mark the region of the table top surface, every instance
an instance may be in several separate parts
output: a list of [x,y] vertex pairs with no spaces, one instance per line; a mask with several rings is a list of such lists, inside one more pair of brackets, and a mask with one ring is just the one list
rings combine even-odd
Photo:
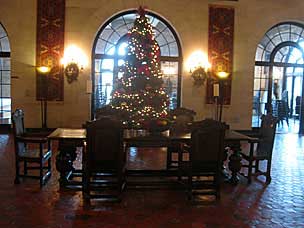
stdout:
[[[149,134],[146,130],[138,130],[128,129],[124,131],[124,140],[128,141],[136,139],[137,140],[162,140],[160,139],[167,140],[189,140],[191,137],[191,133],[184,133],[180,132],[174,133],[167,131],[163,132],[158,135],[153,135]],[[82,140],[86,140],[86,130],[81,128],[77,129],[67,128],[58,128],[52,132],[48,137],[50,139],[55,139],[59,140],[61,139]],[[225,133],[225,141],[255,141],[256,139],[235,131],[228,129]]]
[[48,136],[49,139],[86,139],[86,131],[85,129],[81,129],[63,128],[58,128],[55,130],[49,135]]

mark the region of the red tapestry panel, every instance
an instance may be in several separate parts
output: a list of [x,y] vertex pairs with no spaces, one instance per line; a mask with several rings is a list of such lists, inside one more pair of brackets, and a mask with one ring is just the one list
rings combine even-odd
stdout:
[[63,69],[62,65],[60,64],[60,60],[63,56],[64,50],[64,35],[65,13],[65,0],[37,0],[37,28],[36,51],[36,66],[47,66],[51,67],[51,72],[47,76],[46,81],[42,76],[37,73],[36,78],[37,76],[37,91],[36,96],[37,100],[43,99],[52,100],[63,101],[63,90],[64,86]]
[[[233,49],[234,27],[234,9],[230,7],[226,7],[213,5],[209,5],[209,23],[208,46],[208,55],[209,61],[212,66],[212,72],[217,72],[224,71],[230,73],[229,77],[224,81],[223,86],[223,104],[230,104],[231,98],[231,86],[233,67]],[[212,80],[207,80],[207,103],[214,103],[213,91],[213,87]]]

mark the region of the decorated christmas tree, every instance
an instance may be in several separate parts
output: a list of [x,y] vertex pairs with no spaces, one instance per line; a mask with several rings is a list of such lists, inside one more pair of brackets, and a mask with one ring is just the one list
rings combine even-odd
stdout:
[[126,60],[124,65],[121,69],[123,76],[117,80],[111,103],[112,108],[129,113],[127,114],[128,118],[124,120],[127,125],[132,126],[142,126],[152,119],[159,119],[166,116],[169,103],[168,95],[164,92],[160,61],[160,50],[153,34],[152,26],[145,15],[145,10],[140,7],[138,11],[138,16],[135,21],[132,29],[128,33],[128,43]]

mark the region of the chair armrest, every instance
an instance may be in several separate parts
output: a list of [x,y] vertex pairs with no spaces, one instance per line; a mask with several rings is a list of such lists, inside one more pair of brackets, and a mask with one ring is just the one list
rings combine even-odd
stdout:
[[262,135],[258,132],[260,131],[252,130],[235,130],[235,131],[243,134],[253,138],[260,138],[261,136]]
[[49,140],[45,137],[41,137],[37,136],[37,137],[28,136],[24,135],[26,136],[18,136],[16,137],[17,141],[20,141],[26,143],[47,143],[48,141]]

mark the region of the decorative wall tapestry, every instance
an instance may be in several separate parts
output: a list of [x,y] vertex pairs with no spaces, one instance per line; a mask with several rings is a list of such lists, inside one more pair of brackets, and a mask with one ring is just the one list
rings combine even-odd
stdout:
[[36,51],[36,66],[47,66],[51,67],[51,70],[44,79],[38,72],[36,76],[37,90],[36,96],[37,100],[42,100],[40,99],[63,101],[63,91],[64,85],[63,68],[59,61],[63,57],[64,51],[64,35],[65,13],[65,0],[37,0],[37,28]]
[[[209,26],[208,49],[208,55],[209,61],[212,66],[212,72],[216,72],[223,71],[230,73],[230,74],[223,84],[223,104],[230,104],[231,96],[231,86],[233,66],[233,49],[234,27],[234,8],[213,5],[209,5]],[[214,103],[213,90],[213,84],[212,80],[208,80],[207,83],[207,96],[206,96],[208,104]]]

